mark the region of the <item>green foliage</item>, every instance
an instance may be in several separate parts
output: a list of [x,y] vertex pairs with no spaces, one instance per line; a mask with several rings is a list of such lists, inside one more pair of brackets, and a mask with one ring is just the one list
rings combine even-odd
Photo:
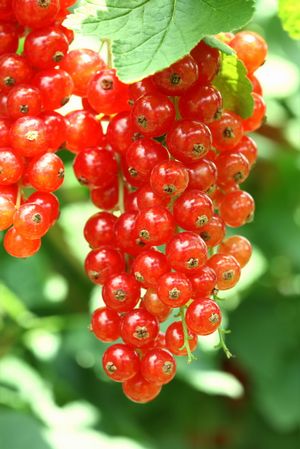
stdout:
[[203,37],[223,31],[231,31],[245,25],[250,19],[254,11],[254,0],[248,0],[196,0],[106,0],[107,9],[99,7],[99,2],[89,1],[67,20],[68,25],[86,35],[96,35],[99,39],[106,38],[112,39],[113,62],[121,80],[128,83],[136,81],[163,69],[187,54]]
[[279,0],[279,16],[282,21],[283,27],[289,34],[292,38],[296,39],[300,39],[300,5],[299,1],[291,0]]
[[253,99],[251,95],[252,86],[246,75],[247,73],[246,69],[242,62],[234,55],[222,54],[222,63],[220,71],[212,82],[220,91],[222,95],[224,108],[235,112],[244,118],[250,117],[253,110]]

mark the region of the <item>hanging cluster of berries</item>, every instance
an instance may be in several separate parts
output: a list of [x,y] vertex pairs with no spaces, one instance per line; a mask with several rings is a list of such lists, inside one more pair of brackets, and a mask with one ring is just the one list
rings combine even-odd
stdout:
[[[86,49],[67,51],[74,34],[62,25],[73,0],[3,0],[0,4],[0,230],[5,230],[4,247],[9,254],[18,257],[29,257],[39,250],[42,237],[59,217],[59,203],[53,192],[62,185],[64,173],[63,161],[55,154],[62,145],[75,154],[74,173],[80,183],[88,187],[92,201],[101,211],[92,216],[85,225],[84,235],[91,248],[85,260],[85,271],[92,282],[102,286],[102,296],[105,306],[94,310],[90,326],[97,338],[107,343],[122,339],[108,348],[103,355],[103,369],[110,378],[122,383],[125,396],[136,402],[148,402],[158,395],[162,387],[174,378],[176,370],[175,356],[187,356],[189,361],[193,359],[198,337],[210,334],[218,330],[223,348],[227,351],[220,325],[222,318],[216,292],[232,288],[238,282],[241,271],[251,257],[251,243],[240,235],[225,237],[226,227],[237,228],[250,221],[254,213],[254,199],[240,188],[257,158],[257,145],[247,134],[260,128],[265,115],[265,105],[260,84],[253,73],[266,59],[267,45],[261,37],[252,32],[226,33],[222,37],[235,51],[246,67],[253,87],[254,110],[251,118],[243,119],[230,110],[224,110],[220,92],[211,84],[221,65],[219,51],[202,41],[185,57],[168,68],[132,85],[126,85],[118,79],[115,70],[107,66],[96,52]],[[82,98],[82,109],[70,112],[64,117],[56,111],[66,103],[72,94]],[[160,329],[175,308],[177,320]],[[17,53],[21,41],[25,41],[22,54]],[[26,198],[27,188],[31,194]]]
[[[59,215],[59,203],[57,197],[52,193],[60,187],[64,179],[64,164],[56,152],[66,140],[67,130],[65,118],[54,110],[63,106],[69,99],[73,92],[74,82],[68,72],[58,66],[68,51],[69,44],[73,39],[73,32],[65,28],[62,23],[68,13],[67,8],[76,2],[72,0],[2,0],[0,4],[0,231],[6,230],[3,243],[6,250],[10,255],[17,257],[27,257],[37,253],[41,244],[41,239],[55,222]],[[26,196],[24,189],[29,189]],[[24,51],[17,51],[21,47]]]

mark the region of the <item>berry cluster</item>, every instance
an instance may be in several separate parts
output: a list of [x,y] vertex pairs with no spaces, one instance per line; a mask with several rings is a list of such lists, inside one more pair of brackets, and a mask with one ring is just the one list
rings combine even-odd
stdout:
[[[59,201],[53,193],[60,187],[64,179],[64,164],[56,152],[66,140],[67,130],[65,118],[55,110],[64,105],[73,93],[74,83],[68,72],[59,66],[63,60],[73,39],[73,32],[65,28],[62,23],[68,13],[68,7],[76,2],[72,0],[2,0],[0,4],[0,188],[0,231],[7,230],[4,239],[4,247],[9,254],[16,257],[27,257],[37,253],[41,244],[41,239],[55,222],[59,215]],[[23,48],[22,54],[17,50]]]
[[[105,342],[123,339],[108,348],[103,355],[103,369],[110,378],[122,384],[125,395],[134,402],[148,402],[158,395],[163,385],[171,381],[176,373],[175,356],[188,356],[189,362],[193,359],[198,337],[208,335],[218,330],[223,347],[229,356],[220,326],[222,317],[217,294],[218,290],[228,290],[238,283],[241,271],[250,259],[252,249],[249,240],[238,235],[225,238],[226,226],[237,228],[252,220],[254,212],[254,199],[239,186],[244,182],[257,158],[257,144],[246,134],[259,128],[265,116],[265,106],[260,85],[253,72],[264,62],[267,50],[264,40],[255,33],[241,32],[235,35],[226,34],[225,39],[236,51],[248,70],[249,79],[253,86],[254,110],[251,118],[243,119],[232,111],[223,110],[221,93],[211,84],[220,66],[220,53],[202,41],[185,57],[168,68],[128,87],[119,82],[113,70],[105,69],[93,76],[88,85],[87,99],[84,103],[86,109],[94,109],[97,114],[114,115],[109,122],[105,139],[101,146],[81,149],[74,160],[74,171],[79,181],[89,187],[93,203],[102,210],[91,217],[85,225],[84,235],[91,248],[85,260],[85,270],[91,281],[102,286],[102,296],[105,306],[95,310],[92,316],[91,328],[97,338]],[[163,325],[165,333],[160,331],[160,323],[164,323],[173,311],[178,308],[180,320]]]

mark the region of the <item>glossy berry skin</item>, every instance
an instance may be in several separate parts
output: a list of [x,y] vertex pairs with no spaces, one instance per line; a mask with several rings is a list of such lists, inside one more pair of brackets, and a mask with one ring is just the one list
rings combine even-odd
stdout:
[[24,26],[30,28],[41,28],[49,25],[54,22],[55,18],[58,14],[60,7],[60,0],[13,0],[13,10],[15,15],[18,22]]
[[144,379],[141,374],[137,374],[134,378],[130,379],[122,384],[123,392],[127,398],[134,402],[139,403],[147,403],[151,401],[156,398],[159,394],[161,390],[162,386],[150,383]]
[[214,212],[212,200],[205,194],[200,191],[196,190],[186,190],[175,202],[173,212],[175,220],[178,225],[184,229],[191,231],[200,231],[205,224],[207,224],[212,217]]
[[157,137],[166,133],[170,128],[172,126],[175,119],[175,109],[173,103],[165,96],[161,94],[151,94],[140,97],[135,103],[132,108],[132,118],[134,129],[147,137]]
[[6,147],[9,146],[10,141],[9,136],[9,129],[10,131],[11,122],[9,118],[7,117],[1,117],[1,114],[0,117],[0,148]]
[[210,296],[215,287],[217,282],[217,278],[216,274],[213,269],[207,266],[203,266],[197,273],[189,277],[194,292],[195,298],[198,298]]
[[18,191],[18,184],[2,185],[0,183],[0,196],[3,196],[9,199],[15,204],[17,199]]
[[140,253],[143,249],[145,245],[141,240],[136,237],[135,223],[136,219],[136,212],[126,212],[120,216],[117,221],[114,228],[116,244],[125,252],[129,254],[134,256]]
[[154,193],[160,196],[165,197],[171,197],[179,195],[187,188],[189,180],[188,171],[182,163],[174,160],[169,160],[156,165],[152,170],[150,177],[150,185]]
[[0,195],[0,231],[6,230],[8,228],[13,224],[13,218],[16,210],[15,205],[10,198],[7,197],[3,195]]
[[133,349],[126,345],[122,344],[114,344],[105,351],[103,355],[102,362],[103,368],[108,377],[115,381],[120,382],[124,382],[130,379],[136,375],[139,370],[139,359],[137,355]]
[[191,283],[188,278],[184,273],[178,272],[168,272],[159,278],[157,286],[157,292],[160,299],[163,303],[173,308],[180,307],[186,304],[193,296],[193,292]]
[[155,165],[169,159],[168,153],[164,146],[152,139],[144,138],[131,143],[126,152],[126,163],[128,167],[128,173],[130,177],[142,184],[149,180],[150,175],[151,171]]
[[[43,70],[37,73],[36,74],[33,79],[33,83],[40,91],[42,99],[42,103],[45,110],[49,110],[58,109],[65,105],[69,101],[70,97],[73,92],[73,83],[72,79],[68,73],[63,70],[59,69],[46,69],[48,70]],[[48,93],[51,92],[51,95]]]
[[62,61],[68,50],[69,43],[64,33],[57,28],[53,27],[49,27],[31,31],[26,37],[24,44],[24,55],[32,67],[39,70],[52,68]]
[[252,132],[256,130],[261,127],[264,122],[265,118],[266,110],[266,105],[264,100],[263,97],[255,93],[252,93],[253,98],[254,102],[254,109],[251,117],[248,118],[243,120],[243,127],[246,132]]
[[40,114],[42,106],[40,93],[38,89],[27,85],[19,85],[14,87],[9,91],[7,99],[7,112],[9,117],[14,120],[27,115],[36,116]]
[[232,236],[223,241],[218,250],[218,254],[233,255],[238,262],[242,269],[249,261],[251,257],[252,253],[252,248],[251,244],[248,239],[242,236],[236,235],[237,236]]
[[26,202],[29,203],[37,204],[42,207],[47,214],[49,219],[50,225],[51,227],[59,217],[59,202],[57,198],[54,194],[48,192],[44,192],[36,191],[29,196]]
[[207,84],[211,82],[214,77],[217,73],[219,69],[221,61],[220,58],[220,54],[218,50],[207,45],[204,41],[200,41],[197,45],[191,52],[191,54],[198,65],[198,84]]
[[35,117],[21,117],[15,121],[11,127],[10,132],[10,142],[12,147],[21,155],[27,157],[33,157],[43,152],[47,151],[48,147],[48,143],[47,139],[46,128],[44,123],[42,119]]
[[[7,53],[15,53],[18,47],[18,34],[16,25],[8,23],[1,23],[0,26],[0,55]],[[0,13],[0,21],[1,19],[1,11]]]
[[50,226],[50,222],[49,217],[47,213],[42,206],[32,203],[25,203],[18,208],[14,216],[13,223],[16,230],[18,234],[25,238],[30,240],[39,239],[46,234]]
[[108,246],[103,246],[103,247],[90,251],[87,256],[85,260],[85,270],[88,276],[92,282],[96,284],[103,285],[108,279],[112,275],[116,274],[125,270],[125,264],[124,257],[119,251]]
[[176,62],[169,67],[160,72],[156,73],[153,77],[154,82],[159,90],[166,95],[170,95],[176,96],[180,95],[186,91],[195,84],[198,78],[198,67],[195,61],[192,56],[188,55]]
[[249,163],[250,167],[251,168],[256,162],[258,154],[257,146],[254,140],[250,138],[251,137],[245,135],[239,143],[234,149],[233,151],[240,153],[246,157]]
[[124,273],[119,273],[121,274],[112,275],[105,283],[103,287],[102,294],[103,299],[107,307],[114,310],[118,312],[128,312],[134,308],[137,304],[140,298],[140,285],[132,274]]
[[167,243],[174,234],[175,232],[175,222],[172,214],[165,208],[160,206],[156,206],[149,209],[145,209],[139,212],[136,218],[135,226],[136,232],[137,237],[141,239],[146,245],[157,246]]
[[139,210],[148,209],[152,208],[153,207],[165,207],[167,206],[169,202],[169,198],[160,196],[153,192],[153,191],[150,186],[146,184],[138,189],[137,194],[137,203]]
[[240,266],[236,259],[232,255],[215,254],[208,260],[207,265],[212,268],[215,272],[217,277],[217,287],[221,290],[226,290],[231,288],[236,285],[239,280],[241,272]]
[[149,382],[153,384],[162,385],[169,383],[174,377],[176,373],[176,362],[172,354],[166,350],[159,348],[153,348],[148,351],[142,359],[140,366],[142,376]]
[[124,190],[124,201],[125,211],[128,212],[138,212],[139,210],[138,204],[137,201],[137,191],[133,191],[129,192],[126,187]]
[[252,90],[253,92],[262,96],[263,96],[263,92],[262,87],[259,81],[255,75],[253,74],[248,74],[248,78],[252,85]]
[[170,270],[170,266],[167,260],[165,255],[158,251],[151,249],[149,250],[145,250],[138,255],[134,260],[132,264],[132,272],[137,280],[137,281],[141,283],[142,287],[145,288],[156,286],[159,278],[164,274]]
[[117,77],[115,69],[103,69],[96,73],[91,79],[88,85],[87,94],[87,98],[93,109],[99,113],[110,115],[129,109],[128,100],[128,86],[121,82]]
[[248,222],[252,221],[254,213],[255,206],[254,201],[250,194],[244,191],[240,190],[236,190],[226,194],[220,204],[220,214],[223,219],[228,226],[233,227],[238,227],[243,225]]
[[22,175],[24,167],[24,163],[23,158],[18,155],[15,151],[8,147],[0,148],[0,186],[6,185],[10,185],[18,182]]
[[84,48],[80,49],[75,49],[70,51],[64,58],[60,64],[60,67],[64,70],[69,73],[73,80],[74,84],[74,94],[81,96],[87,96],[87,91],[88,83],[97,71],[104,69],[105,64],[98,53],[90,49]]
[[213,140],[213,144],[217,150],[222,152],[233,149],[240,141],[243,136],[243,124],[241,119],[237,115],[232,112],[225,111],[219,119],[212,122],[209,126],[212,136]]
[[2,0],[0,6],[0,20],[6,21],[10,21],[14,19],[13,18],[12,4],[11,0]]
[[214,300],[208,299],[203,299],[194,301],[187,309],[186,314],[186,324],[190,330],[198,335],[203,335],[201,336],[209,335],[216,331],[219,326],[221,322],[221,312],[219,307]]
[[156,318],[147,311],[143,309],[136,309],[127,313],[123,318],[121,322],[121,336],[125,343],[136,348],[146,346],[154,341],[158,334],[159,328],[158,322]]
[[91,330],[98,339],[104,342],[110,342],[114,341],[120,337],[120,319],[117,313],[113,310],[103,307],[101,308],[98,308],[93,312],[91,320]]
[[18,233],[14,227],[11,227],[6,233],[4,237],[3,244],[5,251],[10,255],[14,257],[21,258],[26,258],[34,255],[40,249],[41,243],[40,239],[31,240],[27,239]]
[[154,76],[150,76],[142,80],[129,85],[129,96],[130,100],[129,101],[132,106],[136,100],[145,95],[158,93],[158,90],[154,82],[153,77]]
[[143,300],[141,304],[148,312],[157,318],[159,322],[162,322],[166,320],[170,313],[171,309],[171,308],[161,301],[155,288],[148,288],[143,298]]
[[80,183],[89,187],[97,187],[104,188],[112,184],[117,175],[117,163],[112,152],[100,148],[88,148],[79,152],[76,156],[73,165],[75,175]]
[[108,126],[106,135],[108,142],[112,145],[113,150],[121,154],[125,154],[130,145],[136,140],[142,136],[133,130],[131,115],[130,111],[123,111],[118,114],[111,119]]
[[186,119],[196,120],[208,124],[219,118],[222,110],[222,98],[220,92],[210,85],[197,85],[191,89],[179,98],[179,110],[183,118]]
[[[179,356],[186,356],[187,352],[186,348],[183,348],[184,342],[184,336],[182,324],[180,321],[173,322],[167,329],[165,334],[166,342],[166,348],[173,354]],[[198,339],[197,335],[188,329],[189,340],[188,340],[191,352],[193,352],[196,348]]]
[[206,245],[211,248],[220,244],[224,238],[226,229],[225,228],[225,224],[223,220],[220,216],[216,215],[212,216],[208,223],[204,225],[201,229],[200,234],[201,238],[205,241]]
[[198,272],[205,263],[207,259],[207,248],[205,243],[200,236],[192,232],[181,232],[171,239],[171,240],[166,247],[166,256],[168,261],[173,269],[186,273],[188,276]]
[[89,218],[84,227],[84,236],[86,240],[92,249],[98,248],[103,245],[109,245],[113,241],[114,237],[114,226],[117,220],[117,217],[110,213],[103,211],[95,214]]
[[65,117],[67,126],[66,135],[66,147],[73,152],[77,152],[83,150],[84,148],[97,146],[101,144],[103,140],[103,131],[100,123],[90,112],[82,110],[78,110],[68,113]]
[[26,60],[22,56],[15,54],[5,54],[0,57],[0,92],[7,92],[13,87],[19,84],[30,82],[32,75],[32,71]]
[[187,164],[190,164],[197,161],[206,155],[207,152],[211,149],[212,141],[211,133],[208,127],[203,123],[191,120],[181,120],[176,122],[175,126],[167,133],[167,139],[166,137],[167,146],[173,157]]
[[112,180],[112,184],[106,187],[102,188],[98,188],[92,189],[90,193],[91,197],[91,200],[95,206],[101,209],[110,210],[114,208],[117,204],[118,200],[118,186],[117,179]]
[[46,128],[46,132],[49,149],[51,151],[55,151],[59,149],[66,140],[66,120],[62,115],[57,112],[53,111],[44,111],[40,116],[43,120]]
[[253,73],[257,69],[263,64],[266,58],[267,54],[267,45],[265,41],[261,36],[254,32],[248,31],[242,31],[237,33],[234,38],[230,41],[229,45],[236,51],[238,58],[242,60],[246,67],[249,73]]
[[249,163],[247,159],[243,154],[231,151],[233,152],[229,152],[221,153],[217,159],[216,164],[218,172],[218,184],[227,184],[231,182],[239,184],[245,181],[248,176],[250,171],[250,167]]
[[62,184],[64,180],[64,166],[63,162],[56,154],[52,153],[46,153],[31,160],[26,171],[28,178],[29,183],[37,190],[44,192],[52,192],[58,189]]
[[203,192],[210,193],[214,187],[216,183],[217,179],[217,168],[214,162],[206,159],[202,159],[197,162],[193,164],[188,167],[189,179],[189,183],[188,187],[191,189],[195,189],[199,190]]

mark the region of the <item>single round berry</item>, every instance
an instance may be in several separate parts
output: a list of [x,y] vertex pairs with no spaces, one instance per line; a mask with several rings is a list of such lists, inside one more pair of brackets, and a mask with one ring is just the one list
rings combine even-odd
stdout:
[[11,199],[4,195],[0,195],[0,231],[6,230],[8,228],[13,224],[13,218],[16,210],[15,205]]
[[166,95],[170,95],[177,96],[182,94],[195,84],[198,78],[198,67],[196,62],[191,55],[187,55],[179,61],[173,64],[169,67],[155,74],[153,78],[154,82],[160,91]]
[[14,120],[27,115],[34,116],[40,114],[42,106],[41,101],[41,96],[39,91],[37,88],[27,85],[17,85],[10,90],[8,94],[7,101],[7,112],[9,117]]
[[86,148],[77,154],[74,160],[73,166],[75,175],[80,183],[89,187],[97,187],[104,188],[110,186],[117,176],[117,163],[112,152],[101,148]]
[[264,100],[263,97],[255,93],[252,93],[253,98],[254,102],[254,107],[252,115],[248,118],[243,120],[243,125],[244,131],[249,132],[253,132],[257,130],[257,129],[261,127],[265,120],[266,109],[266,105]]
[[58,189],[62,184],[64,180],[64,165],[62,160],[54,153],[46,153],[33,159],[32,159],[28,166],[26,171],[28,178],[29,183],[37,190],[44,192],[52,192]]
[[251,257],[252,253],[252,247],[250,241],[244,237],[236,235],[237,236],[232,236],[223,241],[218,250],[218,254],[233,255],[238,262],[242,269],[249,261]]
[[32,82],[39,90],[41,94],[42,102],[43,106],[45,110],[51,110],[60,108],[68,102],[73,91],[73,82],[71,77],[68,73],[63,70],[50,68],[36,73],[34,77]]
[[96,188],[92,189],[90,193],[91,197],[91,200],[96,207],[100,209],[111,210],[115,208],[118,202],[119,193],[118,190],[118,182],[117,178],[114,178],[111,184],[103,188]]
[[223,198],[220,204],[220,214],[223,219],[228,226],[234,227],[238,227],[243,225],[248,222],[252,221],[254,213],[255,206],[254,201],[250,194],[244,191],[240,190],[236,190],[226,194]]
[[55,151],[59,149],[65,142],[66,138],[66,131],[67,129],[65,117],[57,112],[53,111],[44,111],[39,117],[43,119],[46,129],[46,133],[49,149],[49,151]]
[[134,256],[140,253],[144,249],[145,245],[141,240],[136,238],[136,232],[135,228],[136,214],[135,212],[126,212],[120,216],[116,222],[114,229],[115,235],[116,245],[125,252],[129,254]]
[[162,385],[169,383],[175,376],[176,372],[176,362],[172,354],[166,350],[159,348],[153,348],[148,351],[142,359],[140,366],[142,376],[149,382],[153,384]]
[[243,61],[249,73],[253,73],[257,69],[263,64],[266,58],[268,49],[265,40],[261,36],[254,32],[250,31],[242,31],[237,33],[234,38],[230,41],[229,45],[236,51],[238,58]]
[[17,232],[15,228],[11,227],[6,233],[4,237],[3,243],[5,251],[10,255],[14,257],[21,258],[26,258],[34,255],[40,249],[41,243],[41,239],[27,239]]
[[153,76],[148,76],[150,77],[145,78],[142,80],[135,83],[129,85],[129,98],[130,98],[129,102],[133,105],[136,100],[145,95],[152,94],[157,94],[158,90],[153,80]]
[[103,308],[98,308],[93,312],[91,320],[91,330],[98,339],[104,342],[110,342],[114,341],[120,337],[120,319],[118,315],[115,311],[105,307],[101,307]]
[[200,191],[196,190],[186,190],[175,202],[173,211],[175,220],[178,225],[184,229],[191,231],[201,231],[202,227],[207,224],[212,217],[214,212],[212,200],[204,193]]
[[168,272],[159,278],[157,285],[157,292],[160,299],[163,303],[173,308],[180,307],[186,304],[193,296],[192,285],[188,278],[184,273],[176,272]]
[[220,92],[210,85],[197,85],[191,89],[179,98],[179,110],[183,118],[187,119],[196,120],[208,124],[220,118],[222,110],[222,98]]
[[217,277],[217,286],[220,290],[224,290],[229,289],[236,285],[239,280],[241,272],[241,268],[239,264],[235,258],[231,255],[215,254],[207,261],[207,265],[212,268],[215,272]]
[[219,307],[214,300],[208,299],[195,300],[187,309],[186,314],[185,320],[187,325],[190,330],[198,335],[203,335],[201,336],[209,335],[217,330],[220,325],[221,321],[221,312]]
[[164,274],[170,270],[170,266],[167,260],[165,255],[158,251],[151,249],[142,251],[134,260],[132,264],[132,271],[137,281],[145,288],[156,286],[159,278]]
[[122,344],[114,344],[105,351],[103,355],[102,362],[103,368],[108,377],[115,381],[119,382],[123,382],[127,381],[132,378],[138,373],[139,369],[139,359],[137,355],[133,349],[126,345]]
[[25,83],[30,82],[32,75],[32,71],[30,67],[25,58],[19,55],[10,53],[0,56],[0,92],[7,92],[13,87],[17,85]]
[[123,255],[117,250],[107,246],[96,249],[89,252],[85,260],[85,270],[88,276],[93,283],[103,285],[108,279],[111,275],[116,274],[125,270],[125,263]]
[[131,113],[128,111],[124,111],[114,116],[110,121],[108,125],[107,132],[106,136],[108,141],[112,146],[113,150],[121,154],[125,154],[130,145],[136,140],[142,137],[142,135],[134,131],[132,124]]
[[225,224],[223,220],[220,216],[216,215],[214,215],[209,221],[208,223],[201,228],[200,235],[201,237],[205,242],[208,247],[211,248],[220,244],[224,238],[226,229],[225,228]]
[[18,182],[22,175],[24,167],[24,162],[22,157],[21,157],[14,151],[8,147],[6,148],[0,148],[0,185],[10,185]]
[[171,308],[161,301],[155,288],[148,288],[143,298],[142,305],[148,312],[157,318],[159,322],[162,322],[166,320],[170,313],[171,309]]
[[191,282],[194,293],[195,298],[201,298],[205,297],[210,296],[215,288],[217,282],[217,278],[216,274],[213,269],[207,266],[203,266],[197,273],[189,277]]
[[217,168],[214,162],[206,159],[202,159],[188,167],[189,177],[189,183],[188,187],[191,189],[196,189],[207,193],[211,193],[215,187],[217,179]]
[[47,214],[49,218],[50,224],[51,227],[59,217],[59,203],[58,199],[54,194],[47,192],[36,191],[31,194],[28,198],[26,202],[29,203],[37,204],[42,207]]
[[82,110],[77,110],[69,113],[65,116],[67,126],[66,131],[66,146],[70,151],[77,152],[82,150],[88,147],[95,147],[101,144],[103,140],[103,133],[102,129],[101,124],[90,112]]
[[257,159],[258,153],[257,146],[254,140],[252,139],[248,136],[243,136],[242,140],[239,143],[234,149],[233,151],[237,152],[245,156],[250,164],[250,168],[254,165]]
[[27,157],[33,157],[48,150],[48,145],[46,129],[44,122],[41,118],[33,117],[20,117],[15,121],[11,127],[10,132],[10,142],[12,147],[21,155]]
[[153,192],[160,196],[165,197],[173,197],[181,194],[187,188],[189,179],[188,175],[188,171],[182,163],[177,161],[169,160],[156,165],[153,169],[150,176],[150,184]]
[[174,234],[175,232],[175,222],[172,214],[165,208],[160,206],[156,206],[151,208],[140,211],[137,215],[135,224],[136,234],[139,239],[147,245],[154,246],[158,246],[167,243]]
[[122,384],[123,392],[127,398],[134,402],[139,403],[147,403],[151,401],[156,398],[159,394],[161,390],[162,386],[150,383],[144,379],[141,374],[138,374],[134,377],[126,381]]
[[237,115],[232,112],[225,111],[222,115],[218,120],[216,120],[209,124],[209,128],[212,134],[213,144],[215,148],[219,151],[223,152],[232,149],[239,143],[243,136],[243,123],[241,119]]
[[103,287],[102,292],[103,299],[108,308],[118,311],[116,312],[127,312],[133,309],[137,304],[140,298],[140,285],[132,274],[124,273],[120,273],[111,276],[105,283]]
[[136,309],[127,313],[123,318],[121,322],[121,335],[124,342],[132,346],[137,348],[145,346],[153,342],[158,335],[159,327],[157,319],[146,310],[142,309]]
[[176,270],[181,271],[187,274],[192,274],[197,273],[206,262],[207,258],[207,246],[200,236],[192,232],[181,232],[171,239],[171,240],[166,247],[166,256],[172,268]]
[[236,152],[226,152],[219,155],[216,161],[216,164],[218,172],[218,184],[227,184],[231,182],[239,184],[245,181],[248,176],[250,171],[250,167],[249,163],[247,159],[243,154]]
[[169,202],[169,198],[160,196],[153,192],[153,191],[150,185],[146,184],[146,185],[140,187],[137,192],[137,202],[139,210],[146,210],[155,207],[165,207],[167,206]]
[[13,0],[13,11],[18,22],[24,26],[30,28],[41,28],[49,25],[53,23],[60,10],[60,0]]
[[99,212],[90,217],[86,223],[84,229],[84,236],[86,240],[92,249],[98,248],[103,245],[109,245],[113,241],[114,237],[114,226],[117,220],[117,217],[110,213],[102,211],[104,212]]
[[[187,350],[184,346],[184,335],[182,323],[179,321],[174,322],[167,328],[165,336],[166,342],[166,347],[169,351],[175,355],[180,356],[187,356]],[[192,353],[196,348],[198,339],[197,335],[188,329],[188,338],[189,336],[188,343]]]
[[14,216],[13,223],[16,230],[18,234],[25,238],[30,240],[39,239],[46,234],[50,226],[50,222],[49,217],[47,213],[42,206],[34,203],[25,203],[18,208]]
[[197,45],[191,52],[191,54],[195,60],[198,65],[198,84],[207,84],[211,82],[217,73],[220,67],[221,63],[220,53],[217,48],[209,47],[204,41],[200,41]]

